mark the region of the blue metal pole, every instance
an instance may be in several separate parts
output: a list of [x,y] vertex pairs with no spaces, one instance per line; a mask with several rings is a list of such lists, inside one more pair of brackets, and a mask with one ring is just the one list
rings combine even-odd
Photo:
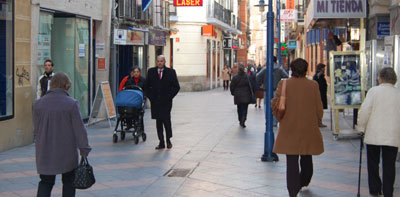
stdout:
[[273,47],[274,41],[273,43],[274,31],[274,14],[272,10],[272,4],[273,6],[272,0],[269,0],[267,16],[267,66],[267,70],[265,78],[266,89],[265,94],[265,108],[266,126],[264,148],[264,153],[261,158],[262,161],[278,161],[278,156],[274,153],[272,153],[273,148],[274,144],[273,121],[271,106],[270,100],[273,98],[272,92],[273,88]]
[[281,63],[281,48],[280,50],[281,44],[281,26],[280,15],[280,11],[281,5],[280,0],[277,0],[277,19],[278,35],[278,64],[280,67]]

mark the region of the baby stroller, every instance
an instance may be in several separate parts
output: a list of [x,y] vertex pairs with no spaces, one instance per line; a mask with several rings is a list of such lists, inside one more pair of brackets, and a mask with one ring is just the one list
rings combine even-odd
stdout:
[[[121,140],[125,140],[125,133],[132,133],[135,144],[138,144],[139,140],[141,136],[143,141],[146,141],[146,135],[144,131],[144,125],[143,121],[145,100],[144,98],[142,89],[138,86],[131,86],[128,87],[117,95],[116,103],[118,115],[117,122],[114,132],[113,137],[113,142],[116,143],[118,142],[118,136],[117,134],[119,131]],[[120,124],[120,130],[117,129]]]

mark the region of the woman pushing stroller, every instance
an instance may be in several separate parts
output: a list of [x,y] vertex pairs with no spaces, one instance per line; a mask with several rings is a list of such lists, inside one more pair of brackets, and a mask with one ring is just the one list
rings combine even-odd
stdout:
[[[125,140],[125,133],[128,132],[133,134],[134,140],[136,144],[139,142],[139,137],[141,136],[145,142],[146,138],[146,135],[144,131],[144,124],[143,120],[145,101],[146,101],[144,91],[145,78],[140,75],[141,70],[137,67],[133,67],[130,71],[129,75],[123,78],[120,84],[119,89],[119,94],[117,95],[116,104],[118,112],[118,117],[116,126],[114,131],[113,138],[115,144],[118,140],[117,133],[120,133],[121,140]],[[119,124],[121,128],[118,129]]]
[[134,86],[137,86],[141,88],[144,93],[144,90],[145,78],[141,76],[141,69],[138,67],[133,67],[130,71],[129,75],[123,78],[123,79],[120,84],[119,88],[119,92],[120,92],[125,89],[131,89],[133,85]]

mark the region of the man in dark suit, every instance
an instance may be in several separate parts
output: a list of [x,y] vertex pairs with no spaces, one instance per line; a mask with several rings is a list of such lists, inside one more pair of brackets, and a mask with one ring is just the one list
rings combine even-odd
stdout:
[[157,132],[159,140],[159,144],[155,149],[164,149],[165,147],[163,131],[164,127],[166,131],[166,141],[168,149],[172,148],[172,144],[170,140],[172,136],[171,119],[172,100],[176,96],[180,89],[180,87],[175,70],[165,67],[165,57],[161,55],[157,57],[157,67],[150,68],[148,71],[147,78],[145,85],[145,89],[150,100],[151,104],[151,113],[152,119],[156,119]]

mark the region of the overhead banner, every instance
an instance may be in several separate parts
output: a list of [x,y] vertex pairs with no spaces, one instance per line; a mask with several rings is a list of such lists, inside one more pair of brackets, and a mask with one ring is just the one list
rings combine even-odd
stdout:
[[142,0],[142,10],[143,12],[146,11],[150,4],[151,4],[152,0]]
[[309,26],[313,19],[326,19],[347,18],[366,18],[366,5],[367,1],[363,0],[311,0],[307,9],[307,22],[306,26]]
[[280,11],[280,20],[283,22],[297,22],[297,10],[293,9],[283,9],[281,10]]

